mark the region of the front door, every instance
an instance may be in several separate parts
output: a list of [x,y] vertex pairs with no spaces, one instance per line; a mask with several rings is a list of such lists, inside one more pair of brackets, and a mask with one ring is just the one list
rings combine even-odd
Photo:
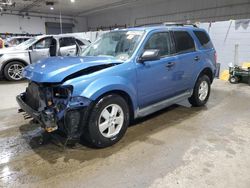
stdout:
[[176,70],[176,64],[178,60],[177,56],[172,55],[173,51],[173,43],[170,36],[170,32],[158,32],[152,34],[147,41],[144,47],[144,51],[150,49],[156,49],[160,50],[159,55],[160,53],[161,59],[154,61],[147,61],[143,63],[137,63],[137,78],[138,98],[139,108],[143,108],[152,104],[160,101],[169,97],[173,95],[175,86],[173,81],[172,83],[173,74]]
[[40,60],[45,58],[49,57],[49,48],[51,44],[52,38],[50,37],[46,37],[48,38],[44,38],[40,40],[32,46],[32,50],[30,50],[30,57],[31,63],[35,63]]

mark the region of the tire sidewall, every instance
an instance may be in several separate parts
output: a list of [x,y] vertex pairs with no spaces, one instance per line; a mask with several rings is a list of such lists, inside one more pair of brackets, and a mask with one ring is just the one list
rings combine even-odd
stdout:
[[[93,144],[97,147],[101,148],[110,146],[118,142],[124,135],[127,129],[129,122],[129,110],[128,105],[125,100],[121,97],[117,95],[109,95],[104,97],[94,106],[89,119],[88,130],[89,138]],[[99,130],[99,126],[98,123],[101,112],[108,106],[112,104],[116,104],[118,105],[122,108],[124,115],[124,122],[122,127],[119,133],[111,138],[107,138],[103,136]]]
[[15,61],[8,63],[4,68],[4,76],[7,80],[12,81],[20,81],[24,79],[22,78],[18,80],[15,80],[10,77],[8,73],[8,71],[11,65],[16,64],[18,64],[24,67],[26,66],[22,63],[17,61]]
[[[229,82],[232,84],[237,84],[239,79],[237,77],[233,76],[232,75],[229,79]],[[235,79],[235,81],[232,81],[232,79]]]
[[[194,95],[196,102],[199,105],[197,106],[202,106],[206,104],[210,96],[211,88],[211,82],[208,76],[204,75],[200,77],[199,78],[196,84],[194,91]],[[206,81],[208,85],[208,93],[205,100],[201,101],[199,98],[199,89],[202,82],[203,82]]]

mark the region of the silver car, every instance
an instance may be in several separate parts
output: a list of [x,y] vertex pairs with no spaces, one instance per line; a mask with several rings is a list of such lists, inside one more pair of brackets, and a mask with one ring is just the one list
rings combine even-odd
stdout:
[[89,41],[76,37],[72,35],[58,35],[52,36],[44,35],[42,36],[38,36],[30,39],[15,47],[8,48],[0,50],[0,77],[6,78],[7,80],[14,81],[22,80],[22,74],[23,68],[29,64],[38,62],[37,61],[50,56],[73,56],[77,55],[79,49],[84,48],[89,45]]

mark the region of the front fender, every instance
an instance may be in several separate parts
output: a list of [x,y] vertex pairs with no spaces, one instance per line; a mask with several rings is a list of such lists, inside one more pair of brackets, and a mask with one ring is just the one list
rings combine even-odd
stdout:
[[134,109],[136,109],[137,103],[137,94],[135,86],[128,80],[122,77],[118,76],[111,76],[109,77],[101,78],[94,81],[85,88],[81,95],[82,96],[86,97],[92,100],[96,100],[97,99],[104,94],[109,92],[116,91],[122,91],[128,94],[130,97],[132,101]]

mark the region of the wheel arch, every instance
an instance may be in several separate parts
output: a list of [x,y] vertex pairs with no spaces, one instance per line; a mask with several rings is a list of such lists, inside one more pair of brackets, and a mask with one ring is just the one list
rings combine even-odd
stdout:
[[21,59],[15,58],[16,59],[11,59],[7,61],[2,64],[2,67],[0,67],[0,77],[4,78],[5,76],[4,72],[5,68],[8,64],[16,61],[17,62],[23,63],[26,67],[28,64],[27,62]]
[[115,94],[121,96],[127,103],[129,108],[130,118],[132,120],[133,120],[135,116],[134,105],[131,97],[126,91],[122,90],[113,90],[109,91],[105,93],[104,93],[97,98],[96,101],[98,101],[105,96]]
[[207,75],[209,78],[211,82],[212,83],[213,83],[214,77],[214,75],[212,69],[208,67],[207,67],[203,69],[200,73],[196,80],[201,76],[203,75]]
[[8,64],[16,61],[22,63],[26,66],[29,64],[25,61],[21,59],[15,58],[16,59],[11,59],[3,63],[2,70],[3,71]]

